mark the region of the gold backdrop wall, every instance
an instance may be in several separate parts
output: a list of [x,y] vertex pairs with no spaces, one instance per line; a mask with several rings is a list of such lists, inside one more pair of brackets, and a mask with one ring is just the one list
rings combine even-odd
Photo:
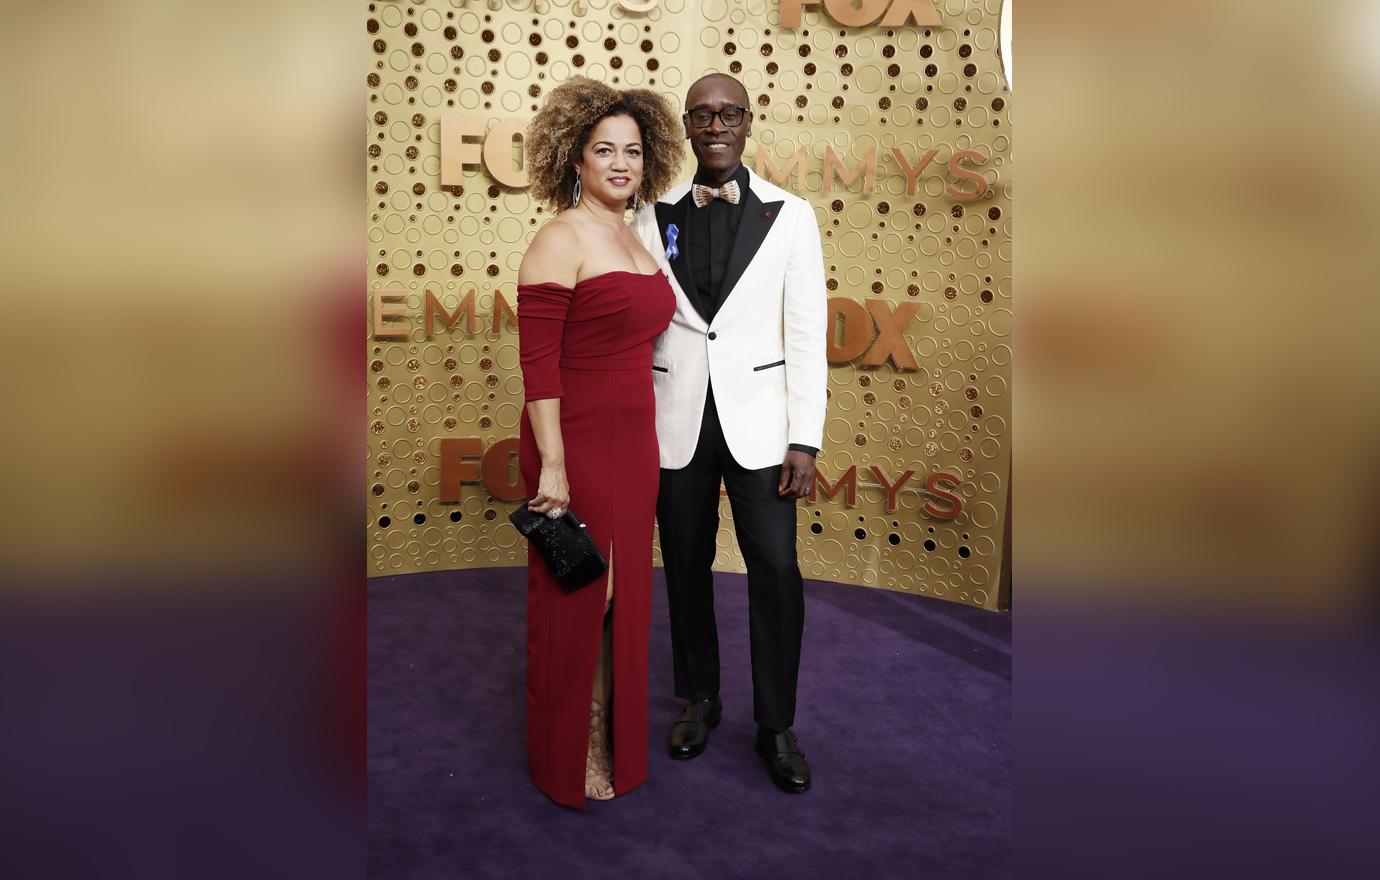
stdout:
[[[367,3],[368,429],[366,519],[369,575],[526,564],[526,547],[505,516],[522,493],[516,469],[516,438],[523,399],[514,311],[516,274],[524,248],[548,214],[526,194],[519,133],[547,91],[573,74],[658,90],[682,108],[684,91],[702,72],[731,71],[749,88],[756,119],[744,162],[813,202],[821,231],[831,314],[829,404],[816,498],[799,506],[799,556],[804,576],[929,595],[989,608],[998,608],[1010,461],[1011,267],[1010,98],[998,51],[1000,0],[874,0],[801,3],[788,0],[602,0],[566,1]],[[725,498],[716,567],[743,570]],[[694,170],[688,147],[682,176]]]

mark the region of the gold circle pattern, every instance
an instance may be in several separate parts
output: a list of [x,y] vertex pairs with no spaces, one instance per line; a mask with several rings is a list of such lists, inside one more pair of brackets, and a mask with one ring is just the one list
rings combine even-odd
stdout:
[[[997,608],[1010,467],[1011,273],[1011,99],[997,54],[1000,4],[994,0],[935,0],[942,27],[841,26],[820,3],[806,7],[799,29],[781,29],[777,3],[667,0],[623,4],[618,0],[493,4],[373,2],[366,4],[366,269],[368,273],[366,519],[369,576],[440,569],[526,565],[526,549],[505,517],[510,506],[479,479],[462,483],[459,501],[442,501],[442,439],[474,438],[482,451],[514,437],[523,401],[515,327],[502,313],[515,307],[516,266],[539,225],[549,216],[520,188],[501,184],[480,164],[466,166],[460,185],[441,186],[441,117],[475,113],[489,120],[530,116],[548,90],[571,75],[596,76],[617,87],[651,87],[681,106],[684,88],[704,71],[732,72],[751,90],[755,131],[744,160],[760,174],[785,167],[801,152],[803,188],[793,175],[772,178],[812,201],[819,221],[829,297],[854,302],[834,327],[835,342],[848,321],[911,315],[892,354],[876,366],[864,351],[831,366],[825,442],[817,467],[829,486],[798,508],[799,559],[804,576],[940,597],[986,608]],[[725,498],[715,564],[723,570],[744,570]],[[375,313],[382,293],[399,294],[389,301],[406,336],[375,337]],[[427,304],[455,313],[474,292],[472,333],[464,317],[426,333]],[[962,149],[987,158],[956,172],[952,156]],[[888,333],[869,324],[864,335],[875,344]],[[979,175],[987,191],[966,199]]]

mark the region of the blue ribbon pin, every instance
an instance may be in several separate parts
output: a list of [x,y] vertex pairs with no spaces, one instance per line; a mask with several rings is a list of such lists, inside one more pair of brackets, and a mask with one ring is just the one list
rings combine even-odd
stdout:
[[678,227],[674,224],[669,224],[667,228],[667,245],[665,253],[668,260],[674,260],[679,256],[679,252],[676,242],[679,232]]

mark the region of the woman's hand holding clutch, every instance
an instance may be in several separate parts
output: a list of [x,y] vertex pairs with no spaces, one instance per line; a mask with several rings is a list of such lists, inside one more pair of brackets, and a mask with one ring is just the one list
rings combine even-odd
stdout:
[[528,505],[529,510],[555,518],[559,517],[569,509],[569,487],[566,473],[563,463],[559,464],[543,463],[541,467],[538,490]]

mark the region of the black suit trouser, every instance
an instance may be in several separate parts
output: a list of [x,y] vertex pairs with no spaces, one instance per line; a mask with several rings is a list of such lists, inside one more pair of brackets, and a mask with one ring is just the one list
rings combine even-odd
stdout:
[[793,726],[804,617],[803,584],[796,557],[796,501],[777,495],[781,465],[749,471],[734,461],[724,438],[711,390],[708,395],[696,450],[686,468],[661,470],[657,513],[669,604],[676,695],[685,700],[718,698],[720,671],[712,572],[719,521],[720,481],[727,489],[738,543],[748,570],[749,624],[755,720],[759,726],[778,733]]

